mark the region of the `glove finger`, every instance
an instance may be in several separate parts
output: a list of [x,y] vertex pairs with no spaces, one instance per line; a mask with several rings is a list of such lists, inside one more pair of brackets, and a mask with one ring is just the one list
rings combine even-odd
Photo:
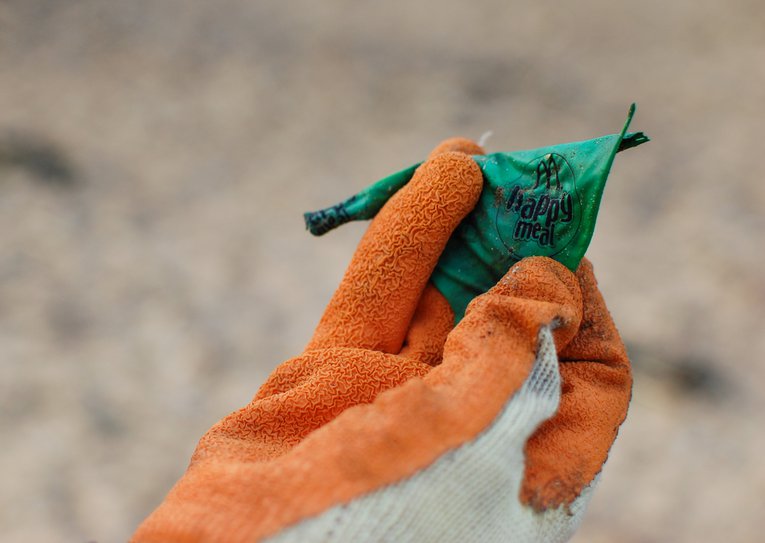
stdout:
[[620,368],[629,372],[629,362],[624,345],[614,323],[601,292],[599,291],[591,262],[585,257],[575,273],[583,295],[583,321],[575,337],[560,353],[561,361],[594,361]]
[[[459,151],[447,151],[430,158],[418,168],[410,182],[390,199],[370,225],[362,239],[339,287],[329,304],[307,349],[342,347],[367,348],[389,353],[398,353],[423,290],[453,230],[474,207],[480,195],[483,180],[480,168],[467,154]],[[449,143],[454,148],[469,148],[463,141]]]
[[461,152],[470,155],[481,155],[485,154],[484,149],[476,143],[466,138],[454,137],[445,140],[438,144],[431,152],[428,158],[432,158],[441,154],[448,152]]
[[442,360],[444,344],[454,325],[454,314],[448,301],[430,282],[425,289],[417,307],[415,314],[409,327],[405,341],[400,352],[401,356],[412,358],[433,366],[438,365]]
[[[401,355],[419,360],[433,366],[437,365],[442,361],[444,343],[454,324],[454,312],[446,299],[430,282],[426,287],[421,297],[410,325],[400,353]],[[430,153],[429,158],[451,151],[461,152],[470,155],[484,155],[484,149],[473,141],[465,138],[455,137],[443,141]]]
[[445,346],[444,357],[451,351],[458,351],[461,356],[470,359],[489,358],[515,359],[514,353],[527,352],[528,362],[532,361],[540,326],[552,325],[555,345],[567,345],[577,332],[581,321],[581,294],[579,285],[571,272],[560,263],[545,257],[532,257],[524,259],[513,267],[489,292],[474,299],[468,307],[465,317],[450,335]]
[[522,500],[539,511],[572,503],[601,470],[626,414],[631,395],[632,380],[629,361],[625,349],[599,290],[590,263],[584,259],[576,274],[583,296],[583,320],[575,337],[563,348],[559,347],[560,369],[563,385],[560,405],[556,415],[544,423],[526,444],[526,469],[521,494]]

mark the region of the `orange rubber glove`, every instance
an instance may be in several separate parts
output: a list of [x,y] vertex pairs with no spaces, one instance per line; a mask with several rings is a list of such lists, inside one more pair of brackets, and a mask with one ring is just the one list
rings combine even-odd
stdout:
[[133,536],[135,542],[206,541],[502,541],[564,540],[573,532],[627,410],[632,385],[628,358],[597,287],[589,262],[583,261],[576,274],[549,258],[537,257],[522,260],[489,292],[475,299],[457,327],[449,304],[428,281],[450,234],[475,204],[483,187],[481,171],[469,155],[484,152],[473,142],[457,138],[442,143],[370,224],[340,285],[303,354],[278,366],[249,405],[218,422],[200,441],[187,472]]

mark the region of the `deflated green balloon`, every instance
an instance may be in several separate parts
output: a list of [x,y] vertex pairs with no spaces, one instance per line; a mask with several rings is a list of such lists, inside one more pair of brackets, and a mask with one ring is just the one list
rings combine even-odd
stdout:
[[[626,133],[636,108],[633,103],[621,133],[581,142],[563,144],[526,151],[472,156],[483,172],[484,186],[476,207],[460,224],[451,237],[431,277],[433,283],[449,302],[459,323],[470,300],[493,287],[514,263],[527,256],[547,256],[560,262],[573,271],[577,268],[591,240],[604,187],[616,153],[649,141],[643,133]],[[320,235],[348,221],[373,218],[392,195],[410,180],[420,163],[381,180],[341,203],[330,208],[304,215],[307,227],[313,234]]]

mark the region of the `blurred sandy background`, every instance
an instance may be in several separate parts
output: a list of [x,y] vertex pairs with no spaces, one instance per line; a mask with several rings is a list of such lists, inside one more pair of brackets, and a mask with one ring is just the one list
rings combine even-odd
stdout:
[[442,138],[495,131],[488,150],[512,150],[593,137],[619,130],[631,100],[640,104],[633,128],[647,131],[653,142],[617,157],[590,252],[604,292],[634,359],[636,379],[632,407],[576,542],[760,541],[765,492],[764,430],[765,344],[765,183],[761,172],[765,89],[765,4],[754,0],[606,2],[314,2],[166,0],[159,2],[2,0],[0,9],[0,541],[123,541],[180,476],[199,437],[212,423],[249,400],[272,367],[303,349],[365,226],[352,224],[317,241],[303,230],[301,212],[336,202],[384,175],[421,159]]

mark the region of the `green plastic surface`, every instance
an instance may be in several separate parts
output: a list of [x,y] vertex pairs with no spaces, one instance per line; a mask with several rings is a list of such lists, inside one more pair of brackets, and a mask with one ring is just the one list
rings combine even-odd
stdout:
[[[636,108],[633,103],[621,133],[580,142],[564,144],[524,151],[472,156],[483,172],[484,185],[478,204],[453,233],[430,279],[449,302],[459,323],[470,300],[493,287],[514,263],[527,256],[547,256],[559,261],[573,271],[577,267],[591,240],[604,187],[616,153],[649,141],[643,133],[626,133]],[[392,195],[410,180],[418,164],[383,179],[338,205],[316,212],[305,214],[306,225],[313,234],[320,235],[348,221],[372,218]]]
[[304,213],[304,217],[307,229],[313,234],[318,236],[330,231],[339,226],[350,221],[371,219],[375,216],[393,194],[408,183],[421,162],[384,178],[380,180],[340,203],[322,210]]

